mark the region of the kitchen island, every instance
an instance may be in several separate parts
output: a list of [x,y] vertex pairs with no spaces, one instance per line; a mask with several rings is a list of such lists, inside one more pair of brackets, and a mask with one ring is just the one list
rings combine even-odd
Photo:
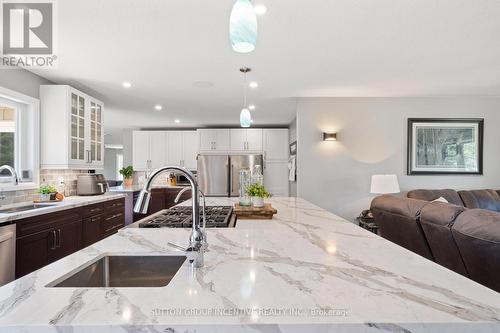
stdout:
[[[190,231],[183,229],[147,229],[129,228],[7,285],[0,289],[0,332],[251,332],[500,332],[500,295],[495,292],[352,224],[302,199],[292,198],[274,198],[269,201],[279,210],[273,220],[238,221],[236,228],[208,230],[209,248],[205,255],[205,267],[196,270],[186,261],[168,285],[162,288],[50,288],[46,285],[104,254],[157,255],[179,254],[168,242],[186,246]],[[208,205],[225,205],[233,203],[233,198],[207,198]]]

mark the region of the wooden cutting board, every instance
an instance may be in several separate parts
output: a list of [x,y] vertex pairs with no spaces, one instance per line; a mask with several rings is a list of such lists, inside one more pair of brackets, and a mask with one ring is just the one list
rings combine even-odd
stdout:
[[251,206],[240,206],[239,204],[235,204],[233,212],[237,217],[238,219],[245,220],[259,219],[266,220],[272,219],[273,215],[277,213],[277,209],[273,208],[271,204],[264,204],[264,207],[258,208]]

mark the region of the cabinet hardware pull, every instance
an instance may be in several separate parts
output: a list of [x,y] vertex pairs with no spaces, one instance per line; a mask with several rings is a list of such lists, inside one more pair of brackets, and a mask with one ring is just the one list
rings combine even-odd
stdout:
[[57,234],[55,230],[53,230],[50,232],[52,236],[52,244],[50,248],[50,250],[55,250],[56,248],[56,240]]
[[62,234],[60,229],[57,230],[58,240],[58,245],[57,243],[56,247],[59,248],[62,246]]

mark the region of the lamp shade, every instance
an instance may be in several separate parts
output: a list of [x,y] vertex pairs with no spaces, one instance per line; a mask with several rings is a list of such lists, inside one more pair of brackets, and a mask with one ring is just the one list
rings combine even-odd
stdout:
[[240,114],[240,123],[241,127],[247,128],[251,126],[252,120],[250,111],[246,108],[243,108]]
[[384,194],[399,193],[400,189],[397,176],[395,175],[373,175],[371,179],[371,194]]
[[232,9],[230,17],[230,39],[233,50],[239,53],[251,53],[255,48],[257,37],[257,18],[253,6],[249,0],[237,0]]

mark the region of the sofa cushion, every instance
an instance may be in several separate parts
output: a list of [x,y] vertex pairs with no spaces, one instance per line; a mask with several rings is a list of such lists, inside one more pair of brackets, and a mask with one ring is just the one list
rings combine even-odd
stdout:
[[467,191],[460,191],[458,192],[465,206],[465,207],[473,209],[484,209],[493,211],[500,212],[500,197],[499,193],[494,190],[471,190]]
[[428,259],[433,260],[432,254],[426,240],[419,222],[418,217],[421,210],[429,202],[388,195],[384,195],[376,198],[372,201],[371,210],[374,216],[375,220],[379,226],[380,235],[385,238]]
[[497,291],[500,293],[500,213],[481,209],[471,209],[462,213],[456,220],[452,228],[452,232],[463,259],[466,268],[469,274],[472,279]]
[[464,212],[465,207],[438,202],[432,202],[422,208],[420,216],[420,222],[426,238],[435,260],[439,264],[467,277],[468,275],[459,251],[452,234],[451,228],[460,214]]
[[437,199],[441,197],[445,198],[449,203],[456,205],[463,206],[463,203],[459,195],[456,190],[450,189],[419,189],[413,190],[408,192],[407,197],[414,199],[428,201],[432,201]]

